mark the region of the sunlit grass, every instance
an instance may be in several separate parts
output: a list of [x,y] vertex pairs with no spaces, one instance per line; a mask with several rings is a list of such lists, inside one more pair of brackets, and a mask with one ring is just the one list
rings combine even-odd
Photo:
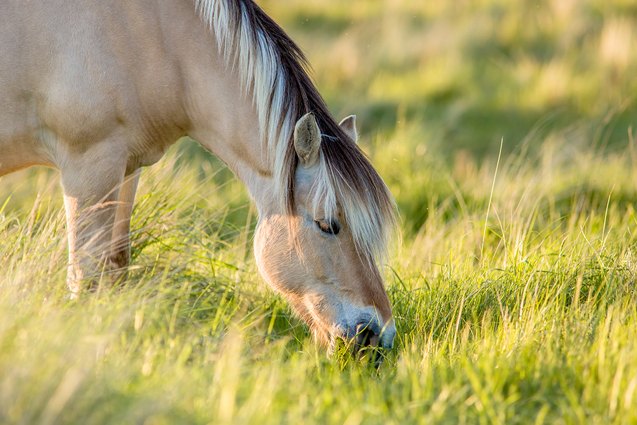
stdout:
[[[606,154],[580,153],[566,161],[549,148],[540,158],[504,156],[494,185],[495,163],[438,165],[438,169],[403,169],[399,201],[406,206],[428,195],[423,225],[416,232],[408,229],[385,272],[399,330],[397,345],[378,371],[340,352],[330,358],[315,345],[305,327],[291,315],[288,305],[261,284],[249,252],[250,214],[222,204],[242,203],[245,195],[200,180],[195,166],[173,170],[171,157],[145,173],[133,222],[133,265],[125,285],[71,301],[64,286],[65,256],[64,222],[55,187],[40,192],[35,207],[28,198],[1,217],[3,271],[0,296],[0,412],[4,423],[278,423],[282,422],[461,423],[629,423],[637,420],[637,336],[634,283],[637,272],[634,164],[628,151]],[[372,150],[373,160],[393,179],[383,159],[395,155],[405,168],[409,163],[402,150],[416,130],[404,130]],[[492,204],[487,218],[487,203],[493,186]]]

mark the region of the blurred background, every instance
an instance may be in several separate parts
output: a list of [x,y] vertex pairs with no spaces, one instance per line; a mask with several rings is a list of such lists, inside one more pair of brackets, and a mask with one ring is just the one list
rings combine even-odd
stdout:
[[626,131],[635,118],[635,96],[637,88],[637,3],[633,0],[465,0],[443,1],[389,0],[356,0],[347,2],[312,0],[282,2],[267,0],[261,3],[265,10],[277,19],[307,53],[320,89],[336,114],[358,113],[363,131],[367,136],[394,130],[396,124],[419,125],[424,133],[421,142],[440,147],[446,156],[452,157],[462,151],[477,158],[497,153],[501,138],[506,151],[513,151],[530,136],[540,139],[557,137],[585,145],[596,143],[615,145],[626,141]]
[[[352,0],[347,2],[316,0],[263,1],[260,5],[284,27],[306,52],[319,88],[337,118],[354,113],[358,115],[363,147],[370,155],[398,199],[408,229],[419,230],[427,217],[427,207],[459,191],[463,198],[480,198],[475,187],[466,187],[481,176],[480,168],[492,178],[500,146],[503,158],[525,166],[542,162],[547,169],[565,168],[582,156],[628,155],[634,126],[637,121],[637,3],[633,0],[469,0],[440,1],[396,0]],[[615,193],[631,202],[635,200],[634,180],[613,177],[596,184],[594,174],[608,172],[580,165],[570,180],[580,185],[556,196],[574,200],[574,191],[594,199],[601,192],[599,203],[608,195],[607,181],[616,182]],[[456,195],[450,203],[459,203]]]

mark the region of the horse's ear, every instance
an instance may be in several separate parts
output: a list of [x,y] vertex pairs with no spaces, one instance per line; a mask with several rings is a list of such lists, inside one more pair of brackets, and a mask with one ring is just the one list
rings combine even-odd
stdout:
[[319,155],[319,150],[321,142],[321,133],[313,113],[307,113],[298,120],[295,126],[294,133],[294,147],[302,165],[306,167],[309,167],[313,165],[318,161]]
[[356,115],[349,115],[342,120],[339,125],[352,140],[356,143],[358,140],[358,133],[356,127]]

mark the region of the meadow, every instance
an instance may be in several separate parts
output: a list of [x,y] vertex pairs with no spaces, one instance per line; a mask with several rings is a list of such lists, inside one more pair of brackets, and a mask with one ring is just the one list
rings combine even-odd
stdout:
[[261,282],[250,250],[256,215],[241,184],[217,161],[188,139],[180,142],[157,164],[143,172],[132,224],[133,258],[129,276],[120,288],[105,288],[78,301],[69,299],[66,287],[66,239],[58,172],[37,167],[0,178],[0,424],[338,423],[349,424],[637,424],[637,150],[637,4],[631,0],[467,0],[428,2],[412,0],[263,0],[261,6],[290,33],[308,55],[317,84],[337,118],[356,112],[362,136],[360,143],[395,195],[400,213],[400,229],[383,270],[398,329],[396,346],[377,369],[342,352],[328,357],[282,299]]

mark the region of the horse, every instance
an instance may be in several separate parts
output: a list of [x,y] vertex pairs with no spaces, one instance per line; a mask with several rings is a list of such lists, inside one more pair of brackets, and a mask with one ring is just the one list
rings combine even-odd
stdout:
[[308,324],[317,341],[330,347],[341,337],[363,347],[392,348],[396,332],[391,306],[378,265],[384,258],[395,220],[395,203],[385,183],[359,147],[354,115],[336,123],[308,74],[306,57],[279,25],[251,0],[49,0],[45,2],[1,1],[0,5],[0,176],[35,164],[58,168],[64,196],[68,242],[67,286],[72,294],[86,293],[93,283],[127,268],[130,260],[130,220],[141,168],[159,160],[167,148],[183,136],[191,137],[223,161],[245,185],[259,213],[254,239],[254,253],[258,270],[266,282],[288,300],[295,312]]

